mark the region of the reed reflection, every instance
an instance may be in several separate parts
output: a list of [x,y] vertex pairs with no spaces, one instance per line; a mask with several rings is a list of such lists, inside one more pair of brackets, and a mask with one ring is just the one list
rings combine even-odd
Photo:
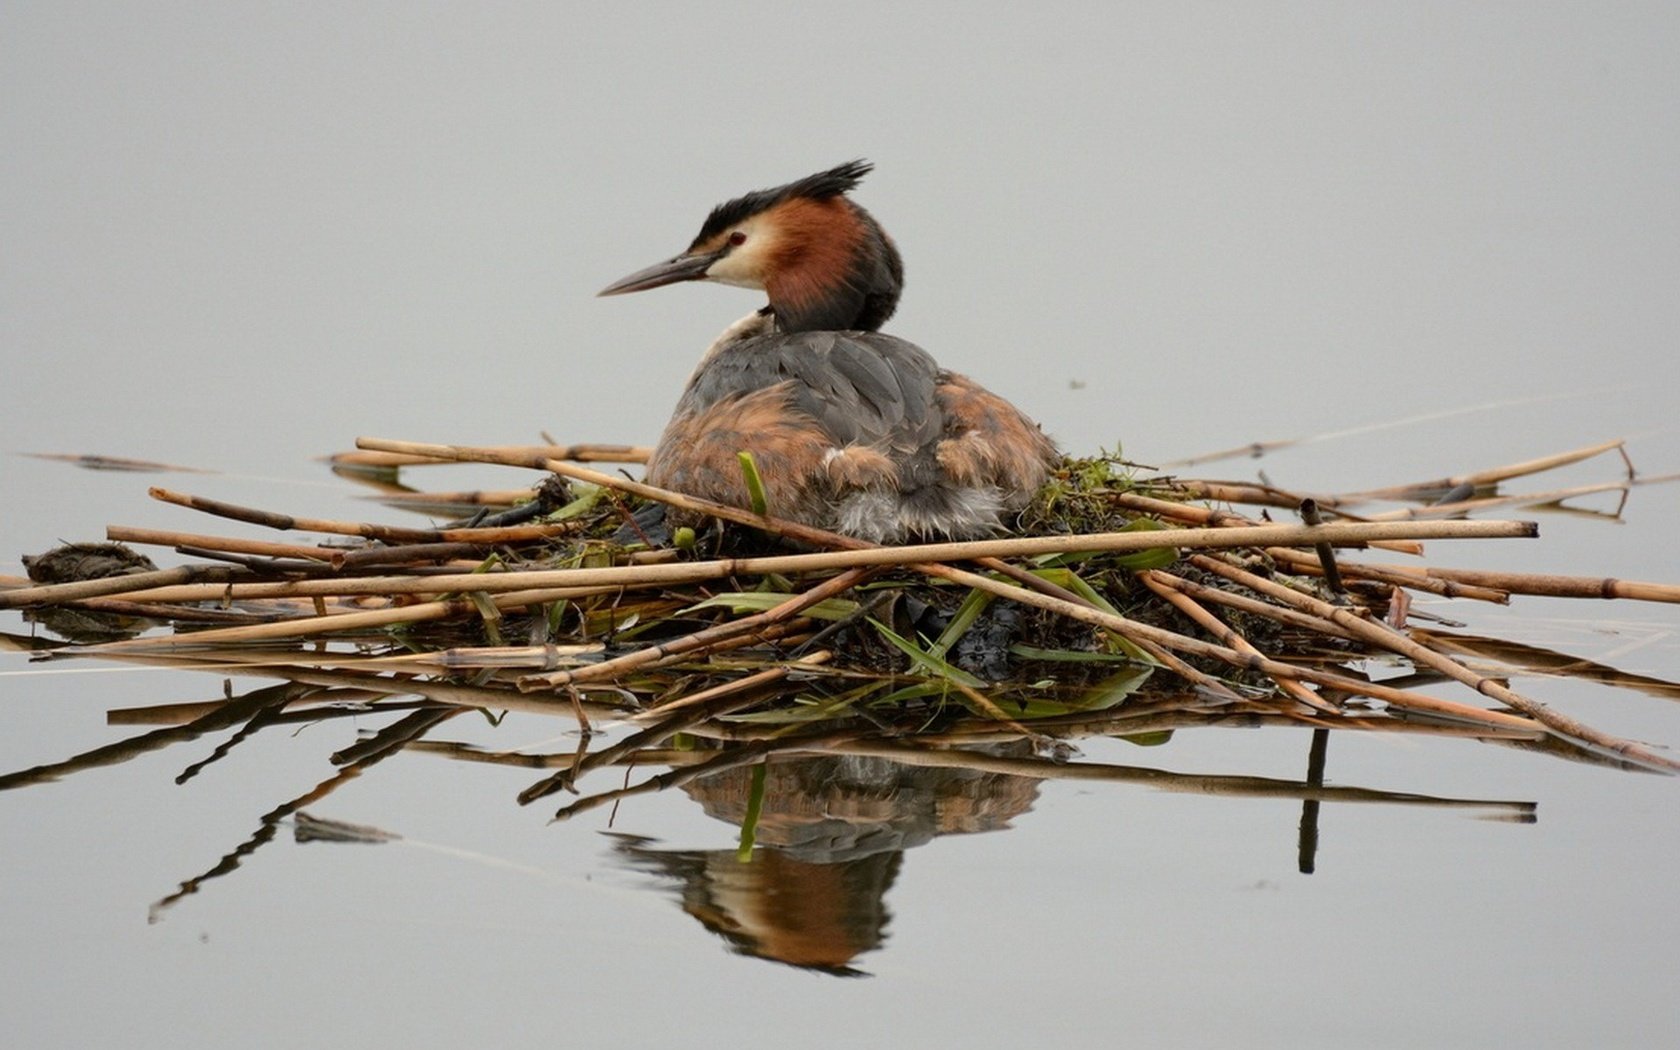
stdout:
[[[1135,693],[1113,708],[1031,720],[1030,725],[1003,723],[960,712],[939,726],[919,726],[914,734],[864,719],[808,725],[672,721],[662,714],[624,724],[622,712],[587,699],[558,704],[495,683],[475,684],[413,674],[415,668],[382,655],[319,651],[306,657],[321,666],[256,666],[277,656],[247,652],[147,657],[144,662],[211,671],[285,676],[281,683],[186,703],[111,709],[108,723],[142,731],[0,776],[0,790],[22,790],[198,741],[214,742],[184,755],[175,779],[183,783],[214,762],[239,762],[243,743],[278,728],[302,749],[300,790],[253,815],[251,834],[153,904],[153,919],[236,871],[291,826],[298,841],[397,841],[400,825],[344,837],[323,836],[312,814],[341,787],[399,753],[528,770],[534,778],[518,797],[533,802],[557,792],[578,791],[554,812],[561,819],[612,813],[611,855],[619,866],[651,875],[661,893],[674,886],[682,909],[742,954],[834,974],[858,974],[858,959],[886,945],[892,914],[887,897],[914,848],[935,845],[943,836],[1005,830],[1043,802],[1045,782],[1074,780],[1209,796],[1293,800],[1303,805],[1297,848],[1301,872],[1312,872],[1319,843],[1320,807],[1353,804],[1450,808],[1484,819],[1532,823],[1535,803],[1520,800],[1450,797],[1333,783],[1329,723],[1341,731],[1477,739],[1494,746],[1536,749],[1575,761],[1621,766],[1615,759],[1531,734],[1403,719],[1362,707],[1313,718],[1320,731],[1303,736],[1303,773],[1299,779],[1171,770],[1177,732],[1222,727],[1300,727],[1301,719],[1266,704]],[[741,829],[742,848],[716,850],[671,849],[637,832],[635,798],[675,787],[710,817]],[[560,721],[573,732],[566,748],[548,753],[440,738],[460,713],[509,711]],[[322,734],[294,735],[299,724],[329,724],[348,717],[358,726],[324,752],[310,747]],[[1098,762],[1085,754],[1115,755],[1103,737],[1161,746],[1138,749],[1139,762]],[[308,771],[324,758],[329,775]]]

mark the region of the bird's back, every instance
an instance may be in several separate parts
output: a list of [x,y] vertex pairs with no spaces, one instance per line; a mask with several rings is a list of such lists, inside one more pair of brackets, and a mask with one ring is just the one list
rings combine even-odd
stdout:
[[941,370],[932,357],[912,343],[875,331],[756,331],[751,327],[714,347],[691,378],[648,467],[650,483],[741,506],[748,499],[736,452],[750,452],[765,483],[771,513],[874,540],[895,540],[915,536],[977,536],[996,531],[1001,511],[1018,508],[1044,480],[1055,449],[1039,430],[1010,405],[964,378]]

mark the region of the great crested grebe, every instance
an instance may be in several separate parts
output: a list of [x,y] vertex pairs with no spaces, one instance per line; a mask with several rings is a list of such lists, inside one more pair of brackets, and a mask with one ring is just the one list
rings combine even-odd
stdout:
[[707,350],[691,377],[647,465],[648,483],[735,506],[749,506],[749,493],[737,453],[750,452],[763,482],[771,514],[877,542],[985,536],[1001,529],[1003,516],[1025,507],[1059,458],[1056,447],[1021,410],[962,375],[943,369],[920,347],[877,330],[896,309],[903,282],[902,260],[892,241],[869,213],[846,196],[873,167],[861,159],[773,188],[753,192],[715,207],[686,252],[615,282],[599,294],[617,295],[689,280],[706,280],[764,290],[769,304],[728,328]]

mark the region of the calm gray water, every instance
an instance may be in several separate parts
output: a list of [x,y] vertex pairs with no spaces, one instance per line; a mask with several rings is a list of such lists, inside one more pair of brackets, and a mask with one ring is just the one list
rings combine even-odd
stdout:
[[[1073,451],[1110,445],[1153,463],[1250,441],[1321,436],[1282,454],[1203,469],[1318,491],[1425,480],[1623,436],[1646,475],[1680,470],[1674,343],[1679,327],[1680,14],[1670,5],[1055,5],[1027,11],[862,5],[808,19],[779,5],[612,9],[564,5],[471,12],[413,5],[200,9],[12,3],[0,18],[0,323],[7,393],[0,419],[0,574],[26,553],[118,523],[261,535],[147,500],[150,483],[317,517],[391,517],[312,460],[366,435],[464,443],[651,440],[704,343],[756,302],[743,291],[687,286],[620,300],[592,298],[609,279],[682,248],[716,201],[860,155],[879,165],[859,193],[905,251],[910,287],[892,329],[1018,401]],[[16,1047],[648,1044],[1321,1046],[1668,1045],[1676,1022],[1676,783],[1472,743],[1342,733],[1329,741],[1328,782],[1403,794],[1535,804],[1533,824],[1489,818],[1502,810],[1325,802],[1312,874],[1300,872],[1300,801],[1162,790],[1139,783],[993,779],[971,819],[950,809],[981,790],[906,776],[902,798],[950,800],[943,813],[789,848],[758,868],[735,867],[730,785],[643,797],[563,823],[513,800],[532,772],[405,750],[305,809],[404,836],[386,845],[297,843],[290,827],[148,923],[148,908],[258,833],[264,815],[334,776],[328,757],[387,719],[342,719],[266,729],[181,786],[227,731],[0,795],[0,1029]],[[55,763],[148,730],[107,724],[108,710],[222,697],[222,677],[94,664],[44,667],[0,653],[0,774]],[[1573,502],[1597,515],[1542,513],[1543,539],[1432,548],[1442,563],[1680,581],[1670,541],[1680,488],[1653,486]],[[1430,605],[1473,626],[1670,681],[1680,679],[1674,607],[1531,600],[1504,610]],[[1084,760],[1207,776],[1303,777],[1307,732],[1197,730],[1155,748],[1088,739]],[[767,961],[740,950],[779,925],[765,886],[846,906],[809,922],[849,936],[851,978]],[[1680,745],[1674,700],[1570,680],[1522,677],[1516,686],[1610,731]],[[569,721],[516,714],[498,726],[456,718],[427,739],[552,753],[576,747]],[[213,469],[214,475],[92,474],[21,452],[129,455]],[[441,487],[521,484],[513,472],[461,469],[426,476]],[[1574,467],[1558,484],[1616,480],[1616,462]],[[860,801],[830,769],[830,818]]]

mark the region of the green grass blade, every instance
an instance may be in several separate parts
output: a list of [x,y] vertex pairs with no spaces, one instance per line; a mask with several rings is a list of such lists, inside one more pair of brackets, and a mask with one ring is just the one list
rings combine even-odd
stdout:
[[765,790],[767,763],[760,762],[753,769],[751,784],[746,811],[741,828],[740,843],[736,858],[742,863],[751,862],[756,835],[756,828],[762,809]]
[[971,589],[946,628],[930,648],[929,654],[942,660],[951,647],[955,645],[992,601],[994,596],[987,592]]
[[751,453],[746,451],[742,451],[737,454],[748,492],[751,509],[758,515],[768,516],[768,501],[763,483]]
[[974,688],[982,688],[986,684],[976,677],[919,648],[916,644],[903,638],[872,617],[869,621],[887,641],[909,656],[913,666],[926,674]]
[[[726,608],[735,613],[767,611],[788,601],[790,596],[786,593],[770,592],[729,592],[714,596],[680,610],[681,615],[708,608]],[[856,614],[860,607],[858,602],[842,599],[829,599],[804,610],[801,615],[825,620],[838,621]]]

